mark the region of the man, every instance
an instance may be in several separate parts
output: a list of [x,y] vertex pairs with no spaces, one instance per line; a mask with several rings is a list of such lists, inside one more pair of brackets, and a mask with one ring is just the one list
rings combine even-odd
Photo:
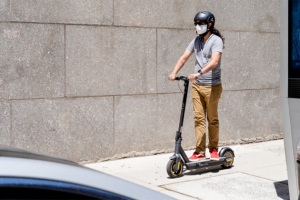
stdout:
[[219,132],[218,107],[218,103],[222,93],[221,74],[221,56],[223,48],[224,39],[218,30],[214,28],[215,18],[212,13],[204,11],[197,13],[194,19],[194,23],[198,36],[194,38],[176,64],[172,72],[169,76],[169,81],[174,81],[178,72],[184,65],[191,55],[194,53],[196,58],[194,73],[189,75],[189,79],[192,83],[192,93],[194,116],[195,123],[196,147],[195,151],[189,159],[193,161],[205,158],[206,134],[206,115],[208,120],[209,142],[208,146],[211,156],[211,160],[219,160],[218,150]]

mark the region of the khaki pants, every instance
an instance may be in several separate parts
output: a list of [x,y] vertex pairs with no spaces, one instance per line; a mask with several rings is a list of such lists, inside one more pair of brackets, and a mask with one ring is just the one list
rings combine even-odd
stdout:
[[221,96],[222,90],[222,83],[218,84],[209,86],[205,85],[199,85],[195,83],[192,83],[192,93],[193,105],[195,125],[195,133],[197,142],[196,143],[196,152],[203,154],[205,154],[206,136],[206,113],[207,115],[208,124],[209,138],[209,142],[208,146],[209,150],[215,147],[218,151],[219,131],[218,108],[218,103]]

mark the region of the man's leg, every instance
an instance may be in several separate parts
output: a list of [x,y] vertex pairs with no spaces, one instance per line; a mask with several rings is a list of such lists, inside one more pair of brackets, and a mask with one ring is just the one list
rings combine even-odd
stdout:
[[196,152],[201,153],[199,154],[205,155],[206,135],[206,111],[205,106],[206,108],[206,103],[203,96],[201,95],[199,90],[200,88],[200,86],[198,84],[194,83],[192,83],[192,95],[193,105],[194,115],[195,125],[196,145]]
[[207,116],[208,122],[209,140],[209,144],[208,146],[210,152],[214,147],[217,151],[218,150],[219,134],[219,127],[218,110],[218,106],[219,100],[221,96],[222,90],[222,84],[220,83],[221,84],[213,85],[211,88],[211,92],[209,100],[209,102],[207,102]]

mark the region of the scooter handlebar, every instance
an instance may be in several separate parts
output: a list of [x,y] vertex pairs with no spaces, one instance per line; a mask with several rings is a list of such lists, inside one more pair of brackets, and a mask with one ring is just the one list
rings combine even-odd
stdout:
[[175,80],[179,80],[188,81],[190,79],[187,77],[181,76],[179,77],[175,77]]

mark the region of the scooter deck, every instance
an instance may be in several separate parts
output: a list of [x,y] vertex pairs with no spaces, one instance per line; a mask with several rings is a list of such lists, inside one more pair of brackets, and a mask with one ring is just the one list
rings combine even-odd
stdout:
[[[214,161],[216,160],[212,160],[208,157],[201,159],[197,161],[189,161],[192,162],[203,162]],[[226,159],[226,157],[219,157],[219,161],[222,160]]]
[[204,168],[214,166],[221,165],[225,163],[227,158],[225,157],[220,157],[219,160],[211,160],[210,158],[206,158],[198,161],[193,161],[185,163],[186,166],[188,170],[193,169]]

